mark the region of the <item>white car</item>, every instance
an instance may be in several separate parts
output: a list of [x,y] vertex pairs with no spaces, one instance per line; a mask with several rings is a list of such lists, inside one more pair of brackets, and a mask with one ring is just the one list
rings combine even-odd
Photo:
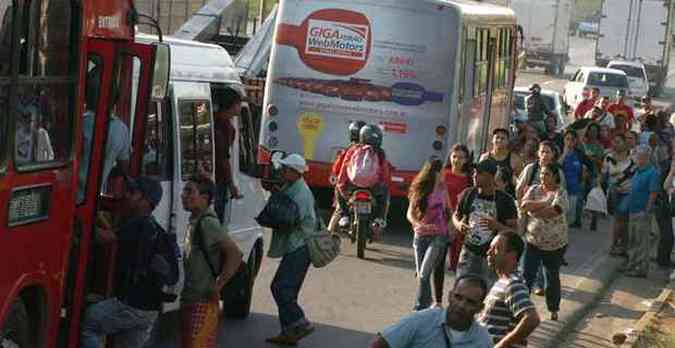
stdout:
[[[568,124],[567,110],[559,93],[553,90],[546,89],[542,89],[541,94],[544,98],[546,104],[549,111],[555,112],[557,116],[557,120],[558,130],[563,128]],[[527,113],[525,103],[525,99],[530,93],[528,87],[514,87],[514,94],[515,108],[517,112],[523,119],[527,118]]]
[[625,90],[627,98],[633,98],[630,92],[628,80],[625,72],[617,69],[602,68],[593,66],[594,67],[580,67],[565,86],[563,93],[565,103],[570,106],[573,111],[583,99],[582,95],[584,88],[598,88],[600,92],[600,97],[606,96],[613,100],[616,96],[617,90]]
[[628,61],[610,61],[607,66],[607,68],[616,69],[620,70],[626,73],[629,85],[630,94],[634,99],[638,99],[649,94],[649,81],[645,66],[642,62]]

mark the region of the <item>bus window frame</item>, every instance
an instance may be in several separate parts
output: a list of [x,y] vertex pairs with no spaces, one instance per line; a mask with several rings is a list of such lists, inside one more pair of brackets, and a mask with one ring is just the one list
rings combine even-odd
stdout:
[[[77,36],[80,31],[81,8],[76,1],[70,0],[71,25],[69,42],[70,46],[69,58],[70,66],[68,75],[42,76],[22,75],[20,70],[22,51],[18,42],[21,35],[25,17],[21,16],[17,17],[16,7],[14,7],[12,33],[12,58],[14,62],[10,76],[10,87],[7,120],[0,121],[5,123],[5,139],[1,146],[5,146],[4,156],[1,160],[0,174],[5,174],[7,170],[7,159],[11,158],[14,171],[21,174],[65,167],[72,163],[75,155],[75,148],[77,144],[75,140],[76,132],[79,127],[79,123],[75,114],[79,112],[77,100],[78,99],[79,64],[78,54],[82,44]],[[71,86],[68,104],[69,108],[67,114],[71,114],[70,125],[65,128],[72,131],[70,144],[67,153],[63,158],[40,162],[34,162],[18,165],[16,161],[15,140],[15,132],[17,124],[16,113],[10,115],[9,111],[14,109],[18,103],[18,96],[16,92],[18,88],[28,85],[51,86],[59,84],[66,86]],[[14,5],[21,4],[21,8],[29,11],[33,1],[19,1],[13,0]]]

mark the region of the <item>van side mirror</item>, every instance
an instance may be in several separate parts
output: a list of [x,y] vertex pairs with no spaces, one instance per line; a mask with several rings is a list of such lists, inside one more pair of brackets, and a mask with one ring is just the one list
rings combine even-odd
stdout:
[[155,43],[153,44],[155,51],[155,58],[153,64],[154,68],[152,81],[151,96],[152,100],[161,100],[166,97],[168,88],[170,73],[170,48],[168,44],[162,43]]

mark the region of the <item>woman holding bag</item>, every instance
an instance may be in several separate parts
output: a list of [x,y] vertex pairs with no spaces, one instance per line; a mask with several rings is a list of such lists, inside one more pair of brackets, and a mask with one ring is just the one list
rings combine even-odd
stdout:
[[[438,263],[443,261],[448,242],[448,208],[447,189],[441,171],[443,167],[441,161],[435,160],[426,163],[412,182],[408,196],[410,202],[407,212],[407,217],[413,228],[415,235],[413,243],[415,254],[416,267],[418,286],[414,310],[418,311],[430,307],[432,302],[430,278]],[[436,294],[436,302],[434,306],[442,306],[442,291]]]
[[561,297],[560,268],[563,262],[563,258],[568,242],[568,228],[566,215],[569,205],[566,191],[561,187],[562,179],[559,164],[551,163],[543,166],[540,172],[540,183],[531,187],[524,196],[520,207],[529,217],[527,226],[525,259],[524,260],[525,268],[524,277],[529,288],[534,284],[539,265],[543,263],[547,284],[545,291],[546,303],[551,315],[551,320],[557,320]]

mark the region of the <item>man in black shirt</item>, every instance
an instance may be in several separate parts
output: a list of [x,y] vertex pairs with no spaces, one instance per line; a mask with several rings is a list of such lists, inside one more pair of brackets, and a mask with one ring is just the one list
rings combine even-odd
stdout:
[[457,210],[453,217],[453,224],[458,231],[466,237],[459,259],[457,270],[457,278],[469,273],[481,275],[490,285],[495,281],[496,277],[493,271],[489,270],[486,259],[486,253],[493,238],[500,232],[512,230],[517,226],[517,209],[513,198],[504,192],[495,189],[494,177],[497,171],[497,166],[494,161],[488,159],[477,163],[473,178],[475,186],[466,189],[461,195]]
[[102,337],[115,334],[115,347],[140,348],[145,342],[161,308],[163,298],[161,292],[163,286],[175,284],[178,279],[178,270],[176,260],[169,260],[158,252],[158,233],[167,233],[160,229],[151,214],[161,199],[163,190],[158,181],[148,177],[141,177],[135,180],[129,179],[126,199],[132,215],[117,231],[101,228],[97,230],[97,240],[101,242],[118,241],[118,250],[115,279],[116,285],[114,297],[95,304],[88,308],[82,324],[81,348],[100,348]]

